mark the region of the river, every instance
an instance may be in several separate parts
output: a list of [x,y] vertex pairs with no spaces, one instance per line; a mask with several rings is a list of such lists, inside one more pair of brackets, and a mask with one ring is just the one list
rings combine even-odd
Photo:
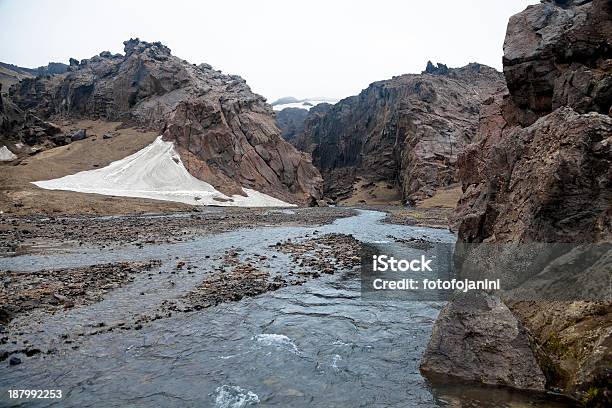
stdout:
[[[62,334],[77,332],[98,322],[114,322],[153,308],[165,299],[176,297],[190,290],[201,281],[208,268],[198,268],[194,274],[169,275],[169,268],[177,257],[194,264],[215,266],[215,255],[231,248],[242,248],[241,256],[269,254],[274,243],[288,238],[299,240],[317,234],[338,233],[353,234],[359,241],[383,244],[389,236],[422,238],[436,242],[454,242],[455,236],[445,230],[385,224],[381,222],[386,214],[374,211],[359,211],[357,216],[340,219],[331,224],[317,227],[272,227],[241,230],[199,237],[187,242],[103,251],[78,247],[63,253],[0,258],[0,269],[28,270],[78,266],[122,260],[161,259],[164,273],[139,276],[134,282],[109,294],[103,301],[57,314],[17,320],[24,340],[43,345],[45,349],[57,348],[56,352],[23,359],[23,364],[11,367],[5,364],[0,368],[0,406],[20,406],[18,401],[8,399],[7,389],[62,389],[63,399],[29,401],[30,406],[111,407],[239,407],[255,405],[277,407],[416,407],[463,406],[481,407],[560,406],[539,397],[490,388],[464,387],[433,387],[419,374],[419,360],[426,347],[434,322],[444,302],[366,300],[360,297],[359,271],[348,270],[258,296],[197,311],[177,314],[147,323],[141,330],[116,330],[82,338],[77,349],[73,349],[61,343]],[[270,261],[269,269],[282,272],[291,268],[290,257],[279,254]]]

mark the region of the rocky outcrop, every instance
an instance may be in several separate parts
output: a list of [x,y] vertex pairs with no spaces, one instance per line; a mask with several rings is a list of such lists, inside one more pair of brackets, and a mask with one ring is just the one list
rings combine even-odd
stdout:
[[284,139],[289,142],[292,143],[297,136],[303,133],[304,129],[304,122],[308,114],[308,110],[299,108],[285,108],[276,113],[276,121],[277,125],[281,131]]
[[[459,176],[463,185],[464,195],[458,208],[460,239],[469,242],[485,241],[592,242],[609,239],[612,234],[611,222],[612,138],[612,119],[609,113],[612,95],[603,93],[612,80],[612,65],[605,62],[610,59],[610,1],[548,1],[531,7],[511,18],[505,42],[504,72],[508,82],[509,94],[499,93],[485,102],[476,143],[468,147],[459,158]],[[565,79],[576,69],[585,69],[591,63],[592,78],[581,103],[577,98],[562,99],[560,95],[571,95],[577,88]],[[546,82],[535,80],[536,73],[545,71]],[[541,97],[548,92],[550,99]],[[554,69],[544,70],[551,65]]]
[[10,96],[21,109],[30,110],[45,118],[61,117],[99,119],[125,122],[159,130],[167,141],[173,141],[190,173],[207,182],[226,194],[244,194],[242,187],[251,188],[291,203],[310,204],[320,197],[321,178],[308,156],[299,152],[282,139],[271,108],[262,97],[253,93],[241,77],[234,75],[225,75],[206,64],[195,66],[172,55],[169,48],[160,43],[149,43],[136,39],[125,42],[125,55],[103,52],[91,59],[79,61],[72,60],[68,72],[62,75],[26,79],[11,88]]
[[482,293],[468,293],[459,295],[442,309],[439,316],[426,352],[421,364],[421,371],[431,378],[451,376],[461,380],[477,381],[490,385],[501,385],[524,389],[543,391],[546,380],[531,349],[527,334],[521,323],[499,298]]
[[612,98],[612,80],[609,73],[612,68],[612,46],[610,42],[612,37],[612,3],[607,0],[574,0],[554,1],[548,0],[540,4],[528,7],[525,11],[514,16],[510,20],[504,45],[504,73],[512,99],[519,111],[518,120],[521,125],[529,125],[539,117],[563,106],[568,106],[581,113],[594,112],[609,114]]
[[[545,243],[595,243],[612,241],[612,121],[610,115],[612,68],[610,61],[610,2],[605,0],[547,2],[531,6],[510,19],[504,47],[504,72],[510,93],[500,92],[485,101],[475,143],[467,147],[458,159],[458,173],[464,193],[456,211],[458,267],[466,260],[485,256],[479,252],[465,253],[466,243],[503,243],[541,246]],[[610,386],[612,379],[612,305],[603,298],[597,301],[580,298],[580,288],[575,287],[573,299],[566,301],[538,298],[528,301],[502,295],[504,301],[529,334],[531,348],[546,377],[546,387],[561,390],[592,406],[608,406],[612,401]],[[585,274],[599,274],[601,268],[587,268],[579,251],[566,259],[577,268],[575,277],[564,279],[563,285],[570,286],[590,281]],[[531,273],[542,278],[548,269],[559,268],[564,259],[559,256],[537,266]],[[493,274],[503,271],[507,257],[489,252],[486,256]],[[486,338],[497,345],[500,339],[492,333]],[[444,319],[435,324],[444,336]],[[451,364],[460,365],[465,363],[459,355]],[[506,356],[501,356],[495,364],[506,364]],[[595,263],[590,257],[590,263],[605,267],[606,261]],[[573,271],[566,262],[565,274]],[[485,368],[473,367],[474,373]]]
[[25,78],[29,78],[34,77],[32,73],[17,66],[0,62],[0,85],[3,89],[0,94],[7,93],[10,86],[16,83]]
[[[43,148],[60,146],[70,142],[68,138],[64,135],[59,127],[52,123],[43,120],[28,112],[25,112],[17,107],[7,95],[0,95],[0,142],[14,146],[19,144],[33,148],[30,153],[38,151]],[[3,86],[0,83],[0,92]]]
[[358,95],[347,98],[336,104],[312,108],[305,122],[304,134],[296,138],[294,144],[312,154],[314,163],[325,177],[325,195],[341,200],[352,194],[357,181],[362,180],[373,183],[384,181],[396,185],[405,201],[412,202],[432,196],[436,189],[454,183],[457,156],[473,139],[477,131],[480,105],[495,92],[505,87],[501,73],[485,65],[471,64],[462,68],[450,69],[441,64],[435,67],[431,63],[421,75],[404,75],[372,84]]
[[4,96],[2,93],[3,86],[0,83],[0,134],[5,135],[12,133],[13,129],[20,123],[23,122],[23,114],[20,109],[17,108],[8,97]]
[[595,113],[580,114],[567,106],[541,118],[532,125],[525,128],[518,127],[508,128],[500,133],[493,133],[477,144],[468,147],[460,160],[460,173],[463,184],[464,195],[458,208],[460,221],[458,229],[460,239],[470,242],[494,241],[541,242],[594,242],[612,237],[610,204],[612,200],[612,117]]

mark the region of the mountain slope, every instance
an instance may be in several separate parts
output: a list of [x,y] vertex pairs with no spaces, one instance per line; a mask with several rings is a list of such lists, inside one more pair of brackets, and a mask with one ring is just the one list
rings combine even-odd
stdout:
[[113,120],[154,129],[163,134],[164,140],[173,142],[189,173],[227,195],[246,195],[243,187],[259,191],[290,203],[310,204],[320,197],[321,178],[307,155],[299,152],[283,140],[275,123],[272,110],[262,97],[253,93],[242,78],[234,75],[225,75],[205,64],[195,66],[171,54],[170,49],[159,43],[149,43],[136,39],[125,42],[125,55],[103,52],[93,58],[79,62],[72,60],[67,73],[49,77],[27,78],[10,88],[10,97],[19,108],[33,112],[44,118],[76,118]]
[[36,68],[27,68],[21,67],[11,64],[0,62],[0,88],[3,93],[7,93],[10,86],[25,78],[32,78],[38,76],[54,75],[66,72],[68,67],[66,64],[52,62],[47,65]]

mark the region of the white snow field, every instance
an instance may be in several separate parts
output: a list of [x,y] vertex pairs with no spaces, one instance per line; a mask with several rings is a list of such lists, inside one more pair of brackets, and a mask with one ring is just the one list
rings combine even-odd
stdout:
[[288,207],[292,205],[270,196],[251,189],[243,188],[247,196],[235,195],[227,196],[218,191],[211,185],[192,176],[184,166],[172,142],[165,142],[160,135],[153,143],[134,154],[114,162],[103,168],[85,171],[51,180],[33,182],[36,186],[46,189],[93,193],[115,196],[144,198],[185,203],[195,205],[235,206],[244,207]]
[[6,146],[2,146],[1,148],[0,146],[0,161],[11,161],[17,159],[17,156],[9,150]]

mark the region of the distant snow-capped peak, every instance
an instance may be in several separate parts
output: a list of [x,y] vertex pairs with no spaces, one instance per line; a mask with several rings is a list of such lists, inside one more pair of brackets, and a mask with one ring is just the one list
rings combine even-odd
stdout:
[[311,98],[299,99],[292,97],[283,97],[271,103],[272,106],[275,111],[280,111],[286,108],[299,108],[307,110],[321,103],[326,103],[335,104],[338,100],[338,99],[323,97],[315,97]]

